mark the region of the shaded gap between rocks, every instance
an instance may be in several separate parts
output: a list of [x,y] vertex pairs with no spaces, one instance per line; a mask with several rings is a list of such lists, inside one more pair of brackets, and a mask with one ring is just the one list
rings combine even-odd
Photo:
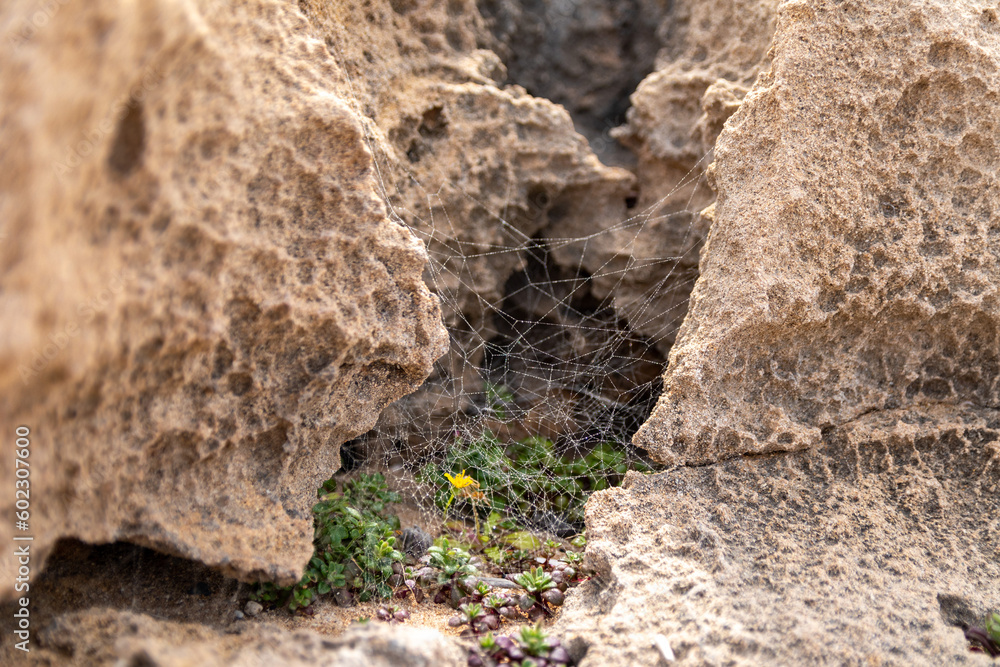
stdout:
[[507,67],[509,82],[522,86],[532,95],[558,103],[569,111],[578,132],[587,138],[593,151],[606,165],[631,167],[635,166],[635,155],[611,136],[610,130],[625,123],[631,95],[646,76],[652,72],[661,43],[656,30],[672,4],[645,0],[478,0],[477,4],[496,41],[484,46],[497,52]]

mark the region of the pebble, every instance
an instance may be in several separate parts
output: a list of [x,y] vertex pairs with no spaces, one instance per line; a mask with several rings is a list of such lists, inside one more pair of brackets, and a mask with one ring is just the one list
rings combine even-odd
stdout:
[[675,655],[672,650],[668,640],[663,634],[655,634],[653,641],[654,646],[658,651],[665,662],[670,663],[675,662]]
[[244,607],[244,611],[248,616],[253,617],[257,616],[263,609],[263,606],[259,603],[255,601],[248,601]]
[[481,577],[478,579],[493,588],[514,589],[520,588],[520,586],[513,582],[505,579],[490,577]]

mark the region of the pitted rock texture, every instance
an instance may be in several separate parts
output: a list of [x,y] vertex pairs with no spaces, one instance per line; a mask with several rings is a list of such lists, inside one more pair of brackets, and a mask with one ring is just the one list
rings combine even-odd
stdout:
[[89,665],[103,664],[142,665],[152,667],[246,667],[265,665],[304,667],[323,664],[345,667],[459,667],[465,664],[465,653],[453,642],[435,630],[377,623],[354,626],[337,638],[326,637],[308,630],[288,631],[273,625],[246,621],[236,623],[225,630],[208,626],[158,619],[144,614],[108,609],[95,608],[82,612],[70,613],[56,618],[39,632],[39,646],[33,652],[34,664]]
[[593,580],[572,592],[553,630],[568,644],[589,644],[583,667],[664,665],[654,643],[658,636],[670,646],[678,665],[725,665],[880,664],[884,665],[993,664],[987,656],[969,652],[961,627],[981,623],[1000,596],[1000,411],[923,406],[875,413],[828,432],[820,445],[808,451],[741,458],[711,465],[650,475],[630,474],[623,487],[596,493],[587,505],[587,564],[597,569]]
[[996,237],[1000,230],[1000,191],[997,180],[997,118],[1000,113],[1000,36],[991,9],[978,2],[816,2],[787,2],[780,7],[770,70],[761,77],[719,138],[713,175],[719,195],[690,310],[671,354],[661,402],[634,440],[666,464],[705,463],[743,454],[799,449],[820,443],[821,431],[874,412],[935,403],[998,406],[1000,350]]
[[[704,176],[712,159],[712,149],[725,121],[738,107],[761,69],[767,67],[767,51],[774,31],[777,0],[726,2],[686,0],[671,3],[657,30],[660,48],[655,71],[644,79],[632,96],[626,124],[607,133],[636,153],[637,191],[626,217],[602,220],[601,234],[595,234],[590,218],[565,218],[545,233],[555,237],[586,239],[559,247],[557,258],[562,264],[578,260],[594,276],[593,289],[598,298],[608,299],[636,332],[654,341],[662,354],[668,353],[688,307],[688,298],[698,276],[698,256],[711,222],[711,215],[698,214],[716,199]],[[658,13],[650,8],[643,12],[643,20],[656,20]]]
[[[0,254],[3,323],[0,353],[0,420],[8,434],[21,423],[31,429],[31,529],[36,573],[56,538],[71,535],[92,542],[128,540],[214,565],[245,579],[297,580],[312,551],[312,506],[317,486],[339,467],[339,444],[372,427],[382,407],[419,386],[448,345],[438,302],[421,279],[428,258],[420,241],[387,215],[368,138],[338,65],[296,8],[271,0],[193,5],[179,0],[158,0],[126,12],[113,2],[59,3],[45,25],[30,31],[35,2],[7,3],[2,23],[18,30],[3,45],[2,149],[4,242]],[[8,549],[1,558],[3,595],[9,593],[15,568]],[[13,460],[4,458],[0,481],[14,489]],[[13,495],[2,504],[5,515],[13,516]],[[0,534],[9,543],[12,525],[7,521]]]
[[[477,46],[494,43],[474,2],[441,2],[420,3],[380,1],[367,4],[316,2],[300,3],[313,26],[343,66],[357,108],[365,110],[366,130],[375,138],[375,158],[392,212],[426,242],[431,262],[425,280],[441,300],[453,347],[421,391],[388,409],[366,445],[366,455],[383,446],[388,457],[398,456],[397,443],[406,442],[407,456],[420,456],[451,437],[457,424],[484,401],[484,343],[505,333],[505,323],[498,314],[511,287],[528,269],[528,254],[548,252],[535,246],[544,230],[572,217],[593,231],[625,217],[636,179],[628,171],[603,165],[576,131],[568,111],[550,101],[532,97],[519,85],[503,85],[509,79],[497,54]],[[527,387],[523,395],[543,402],[551,397]],[[578,256],[566,264],[571,270],[579,266]],[[567,419],[560,426],[563,432],[572,427]]]
[[[523,248],[554,217],[575,215],[591,220],[623,217],[635,178],[625,170],[604,167],[574,128],[567,110],[551,102],[527,95],[522,87],[500,85],[506,78],[505,68],[495,53],[475,47],[485,36],[482,18],[471,0],[448,2],[442,0],[417,7],[416,3],[382,1],[363,6],[350,3],[302,2],[307,17],[344,67],[345,81],[351,81],[352,105],[363,109],[367,131],[383,140],[374,147],[382,183],[393,213],[425,241],[432,261],[427,277],[430,287],[442,297],[446,323],[453,329],[482,330],[502,297],[505,281],[524,265]],[[366,26],[364,32],[350,29],[359,23]]]

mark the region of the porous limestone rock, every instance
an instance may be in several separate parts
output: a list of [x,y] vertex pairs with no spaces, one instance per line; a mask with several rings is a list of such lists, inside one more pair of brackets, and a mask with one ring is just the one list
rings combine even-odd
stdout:
[[[457,424],[484,402],[485,344],[504,333],[499,311],[531,254],[544,255],[540,233],[565,218],[579,219],[590,229],[599,229],[625,217],[635,179],[628,171],[603,166],[577,131],[569,114],[561,106],[526,94],[508,75],[496,54],[476,47],[491,40],[474,2],[375,2],[367,3],[300,2],[313,27],[344,66],[356,107],[365,110],[367,132],[380,139],[375,150],[381,183],[393,213],[425,241],[431,261],[425,277],[431,289],[441,297],[445,321],[452,336],[450,353],[421,390],[387,410],[365,447],[366,458],[383,446],[387,457],[397,456],[398,442],[406,442],[406,457],[415,458],[451,441]],[[549,398],[546,394],[525,389],[521,396]]]
[[821,444],[809,451],[773,454],[648,475],[630,473],[622,487],[596,493],[587,504],[587,563],[597,571],[591,581],[572,591],[552,631],[584,656],[582,667],[664,665],[654,643],[659,635],[675,654],[674,665],[933,664],[991,665],[989,657],[969,652],[962,627],[981,624],[1000,597],[1000,411],[938,406],[875,412],[826,433]]
[[996,178],[996,118],[1000,109],[1000,27],[995,10],[980,3],[796,0],[780,4],[769,70],[762,74],[718,139],[711,176],[719,194],[688,315],[671,352],[660,403],[634,440],[672,470],[647,477],[633,475],[619,488],[592,495],[587,510],[589,562],[598,575],[569,600],[556,627],[587,652],[583,665],[655,665],[663,660],[656,643],[668,645],[678,664],[989,664],[987,658],[969,652],[961,628],[979,622],[1000,596],[1000,417],[997,392],[998,268],[994,252],[1000,206]]
[[[448,346],[438,301],[421,280],[428,258],[421,241],[389,217],[372,152],[379,139],[368,136],[341,68],[296,8],[275,0],[193,3],[182,0],[157,0],[127,10],[115,2],[49,3],[41,13],[33,2],[12,2],[4,6],[0,171],[5,174],[0,204],[4,241],[0,249],[0,422],[12,445],[15,425],[30,428],[32,571],[37,572],[55,539],[71,535],[92,542],[127,540],[205,562],[246,579],[297,580],[312,551],[312,506],[317,486],[339,467],[339,444],[371,428],[384,405],[418,387]],[[0,595],[9,594],[15,568],[8,548],[0,558]],[[0,462],[0,483],[14,489],[13,455]],[[13,518],[13,492],[2,503],[2,514]],[[13,520],[0,527],[0,538],[10,544]]]
[[[626,217],[603,221],[599,234],[588,218],[566,218],[556,222],[546,233],[555,237],[578,238],[584,241],[560,246],[557,258],[562,263],[580,262],[593,276],[593,290],[598,298],[610,300],[618,314],[638,333],[650,338],[662,353],[668,353],[688,307],[688,297],[698,276],[698,256],[712,219],[698,213],[714,201],[715,194],[705,180],[705,171],[712,160],[712,149],[725,121],[738,107],[766,61],[773,32],[777,0],[704,1],[684,0],[670,4],[657,30],[660,46],[655,68],[632,95],[626,125],[610,130],[610,135],[635,152],[638,188]],[[657,19],[656,11],[643,11],[644,20]]]
[[992,406],[1000,405],[1000,305],[997,300],[1000,197],[997,178],[997,119],[1000,114],[1000,33],[992,10],[977,3],[824,2],[784,2],[779,12],[770,70],[762,76],[718,139],[713,177],[719,195],[689,312],[671,354],[660,403],[634,441],[669,465],[707,463],[743,454],[796,450],[819,444],[822,432],[873,412],[934,404]]
[[[364,112],[367,131],[382,139],[375,151],[382,186],[394,213],[426,243],[432,261],[427,276],[430,287],[442,297],[445,319],[451,329],[483,330],[504,295],[504,285],[512,273],[524,267],[523,250],[553,216],[576,215],[595,222],[622,216],[635,179],[626,170],[604,167],[577,132],[567,111],[552,102],[527,95],[519,85],[504,86],[506,71],[496,54],[475,47],[486,35],[474,1],[439,1],[419,6],[411,2],[374,2],[364,6],[351,3],[305,2],[301,4],[316,32],[330,45],[351,84],[352,104]],[[367,27],[362,33],[351,28],[360,23]]]

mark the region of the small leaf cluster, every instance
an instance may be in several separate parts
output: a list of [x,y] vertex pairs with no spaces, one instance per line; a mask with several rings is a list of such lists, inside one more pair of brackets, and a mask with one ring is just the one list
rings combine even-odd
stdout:
[[[480,581],[476,575],[479,571],[478,561],[471,556],[468,551],[457,546],[452,546],[447,538],[440,538],[437,542],[420,561],[423,565],[414,575],[412,580],[416,587],[436,588],[434,602],[438,604],[448,604],[456,609],[462,604],[469,601],[471,595],[476,591]],[[400,592],[402,597],[407,594],[405,590]]]
[[557,571],[559,581],[554,580],[554,575],[545,572],[540,566],[517,575],[513,575],[510,579],[525,590],[525,594],[521,596],[518,602],[518,607],[534,621],[538,621],[541,619],[553,615],[549,606],[561,606],[564,601],[564,591],[566,587],[563,571]]
[[254,596],[260,601],[287,605],[291,611],[309,606],[318,596],[333,593],[340,604],[351,605],[355,598],[363,602],[375,597],[386,598],[392,596],[394,579],[401,579],[403,554],[395,548],[395,533],[400,527],[398,517],[385,513],[389,504],[400,501],[399,495],[389,490],[382,474],[363,475],[346,483],[342,493],[337,492],[337,483],[333,480],[326,481],[318,492],[320,500],[314,507],[314,553],[300,582],[291,588],[279,588],[269,584],[260,584]]
[[382,621],[392,623],[401,623],[409,619],[410,615],[408,611],[402,609],[395,605],[385,605],[378,608],[376,612],[376,618]]
[[965,630],[965,635],[968,640],[980,646],[982,650],[992,657],[1000,657],[1000,613],[994,612],[987,615],[983,628],[974,626]]
[[471,601],[461,604],[458,609],[459,615],[449,620],[449,626],[454,627],[469,625],[461,634],[465,635],[477,635],[498,629],[503,619],[513,620],[520,617],[516,610],[515,601],[505,594],[491,592],[489,587],[484,582],[480,582],[476,590],[469,597]]
[[520,667],[555,667],[570,664],[570,656],[558,640],[550,638],[540,625],[522,627],[517,635],[495,637],[491,632],[480,640],[480,651],[470,651],[467,662],[470,667],[491,667],[495,665],[508,664]]

